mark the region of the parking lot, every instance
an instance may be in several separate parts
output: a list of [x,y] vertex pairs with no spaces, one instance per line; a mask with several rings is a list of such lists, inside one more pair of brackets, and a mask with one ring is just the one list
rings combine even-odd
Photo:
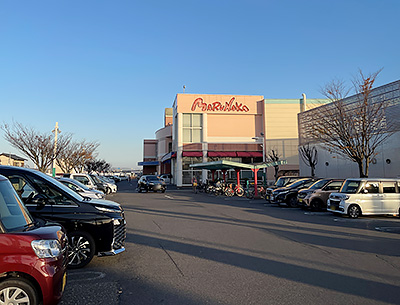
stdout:
[[263,201],[232,197],[218,197],[203,193],[195,194],[189,189],[169,190],[165,193],[135,193],[135,182],[124,181],[119,183],[119,192],[107,198],[123,204],[127,225],[126,251],[118,256],[94,258],[90,264],[82,269],[68,271],[68,282],[61,304],[300,304],[398,304],[400,297],[400,246],[400,219],[393,217],[362,217],[356,220],[324,212],[310,212],[295,208],[281,208]]

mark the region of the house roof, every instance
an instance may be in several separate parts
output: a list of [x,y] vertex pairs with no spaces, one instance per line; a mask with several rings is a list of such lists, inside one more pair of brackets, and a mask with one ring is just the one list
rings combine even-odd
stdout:
[[1,153],[0,156],[4,156],[8,158],[10,158],[17,161],[26,161],[27,159],[20,157],[14,154],[8,153]]

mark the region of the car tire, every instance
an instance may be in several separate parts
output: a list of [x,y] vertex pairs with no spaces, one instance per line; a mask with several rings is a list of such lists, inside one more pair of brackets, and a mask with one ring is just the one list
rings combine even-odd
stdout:
[[161,192],[164,193],[165,193],[166,189],[162,189]]
[[112,192],[111,188],[107,187],[106,189],[106,193],[107,195],[112,193]]
[[310,207],[312,211],[317,211],[322,209],[322,202],[319,200],[315,199],[310,202]]
[[360,210],[359,206],[353,204],[348,207],[348,215],[349,217],[354,219],[358,218],[361,214],[361,210]]
[[95,244],[94,240],[91,235],[84,231],[74,231],[68,234],[68,257],[69,259],[68,268],[73,269],[81,268],[87,265],[92,259],[94,255],[95,251]]
[[39,304],[39,299],[38,292],[32,284],[26,280],[22,278],[10,278],[0,283],[0,300],[6,304]]
[[297,205],[297,197],[295,196],[291,196],[288,201],[288,206],[293,208],[294,207],[298,206]]

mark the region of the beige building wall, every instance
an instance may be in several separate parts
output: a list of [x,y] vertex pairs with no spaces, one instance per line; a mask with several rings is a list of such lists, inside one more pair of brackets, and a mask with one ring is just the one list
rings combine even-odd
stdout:
[[298,98],[297,100],[265,100],[266,112],[266,139],[274,139],[297,138],[298,136],[297,115],[300,111],[300,106]]
[[23,160],[17,160],[12,157],[14,155],[11,155],[11,157],[6,154],[7,155],[0,155],[0,165],[9,165],[13,166],[24,167],[25,163],[25,161]]
[[143,147],[144,153],[143,152],[144,160],[152,159],[156,159],[157,157],[157,140],[149,139],[148,140],[144,140],[144,145]]
[[255,136],[257,132],[261,132],[263,127],[262,124],[262,115],[236,115],[212,114],[208,114],[208,132],[207,134],[209,142],[219,142],[222,140],[231,142],[232,141],[248,140]]

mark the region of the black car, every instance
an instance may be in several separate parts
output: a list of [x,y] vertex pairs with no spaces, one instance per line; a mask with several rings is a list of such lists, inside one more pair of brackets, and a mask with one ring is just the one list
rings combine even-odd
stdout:
[[278,178],[272,186],[267,187],[266,192],[265,199],[267,202],[271,202],[270,198],[272,194],[273,190],[284,187],[289,184],[294,182],[302,178],[306,178],[307,177],[291,176],[282,176]]
[[44,222],[55,222],[60,224],[66,229],[69,242],[69,268],[79,268],[88,264],[96,253],[98,256],[115,255],[124,251],[124,245],[126,234],[126,224],[122,207],[117,203],[111,201],[91,199],[80,195],[50,176],[35,170],[18,167],[6,166],[0,166],[0,174],[7,177],[31,214],[38,220]]
[[160,179],[158,176],[154,175],[144,175],[139,179],[137,187],[137,191],[140,192],[144,191],[146,192],[151,191],[155,192],[160,191],[164,193],[166,189],[166,185],[163,179]]
[[284,187],[273,190],[270,199],[270,203],[275,203],[281,205],[286,205],[290,207],[294,207],[297,206],[297,195],[299,190],[302,189],[307,188],[313,184],[317,180],[312,178],[302,178]]

